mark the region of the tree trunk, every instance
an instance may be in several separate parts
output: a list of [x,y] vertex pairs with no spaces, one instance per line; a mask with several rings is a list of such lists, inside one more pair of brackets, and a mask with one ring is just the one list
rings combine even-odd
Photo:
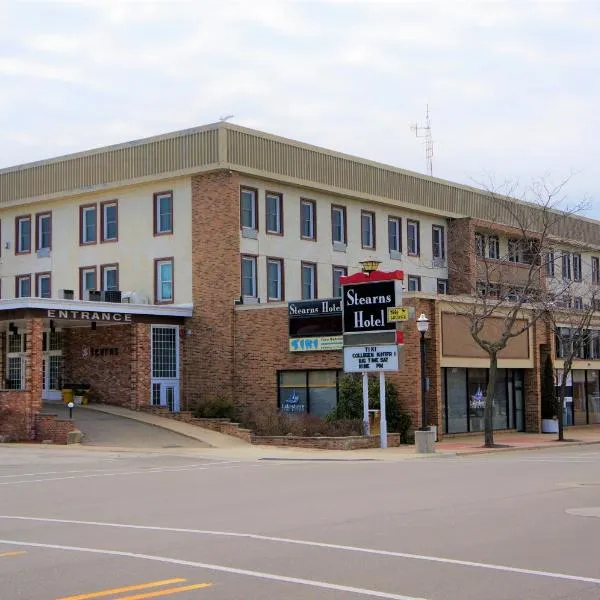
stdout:
[[490,358],[489,376],[485,402],[484,415],[485,448],[494,448],[493,425],[493,411],[496,379],[497,375],[497,352],[493,352],[489,354]]

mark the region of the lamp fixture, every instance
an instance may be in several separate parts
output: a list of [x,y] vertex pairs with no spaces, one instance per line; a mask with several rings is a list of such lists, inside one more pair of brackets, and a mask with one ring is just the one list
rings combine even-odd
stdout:
[[429,325],[429,321],[425,314],[421,313],[416,322],[417,324],[417,330],[423,335],[428,332]]
[[377,271],[382,261],[374,260],[364,260],[359,263],[362,268],[362,273],[369,274],[375,271]]

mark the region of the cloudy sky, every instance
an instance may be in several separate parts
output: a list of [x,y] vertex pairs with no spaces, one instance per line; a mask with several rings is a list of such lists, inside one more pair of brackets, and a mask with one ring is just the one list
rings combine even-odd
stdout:
[[571,204],[589,198],[589,216],[600,218],[600,63],[600,1],[530,2],[389,1],[385,2],[223,0],[179,2],[15,2],[0,0],[0,167],[7,166],[217,121],[223,115],[234,114],[232,122],[420,172],[426,171],[424,142],[410,131],[411,123],[424,121],[426,105],[430,107],[434,146],[433,175],[468,184],[489,180],[519,180],[523,185],[544,175],[556,182],[572,175],[567,190]]

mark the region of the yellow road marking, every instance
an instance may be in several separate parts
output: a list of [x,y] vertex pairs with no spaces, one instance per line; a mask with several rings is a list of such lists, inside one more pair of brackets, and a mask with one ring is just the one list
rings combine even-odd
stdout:
[[162,580],[118,588],[102,590],[97,592],[81,594],[57,599],[58,600],[88,600],[125,592],[142,590],[150,588],[185,582],[187,580],[183,578],[174,578],[170,579]]
[[17,556],[22,555],[27,553],[27,551],[14,551],[10,552],[0,553],[0,558],[6,557]]
[[197,584],[162,590],[130,596],[121,597],[117,600],[142,600],[152,598],[161,597],[186,591],[211,587],[213,583],[200,583],[202,584]]

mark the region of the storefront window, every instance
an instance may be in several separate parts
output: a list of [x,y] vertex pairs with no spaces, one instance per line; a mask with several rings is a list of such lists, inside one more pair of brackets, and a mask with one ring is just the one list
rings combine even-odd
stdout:
[[600,379],[598,371],[594,370],[595,371],[587,371],[587,396],[589,419],[589,424],[595,424],[600,423]]
[[573,370],[572,374],[573,384],[573,399],[574,421],[574,425],[583,425],[587,424],[586,394],[585,393],[586,389],[585,382],[585,371],[581,370]]
[[498,369],[496,377],[495,388],[495,395],[493,417],[493,425],[494,429],[504,429],[508,428],[508,419],[507,408],[508,404],[507,391],[507,370],[503,369]]
[[335,407],[337,402],[337,371],[308,371],[308,379],[310,406],[310,413],[317,416],[324,417],[328,415]]
[[335,408],[337,401],[339,372],[335,370],[309,370],[305,371],[279,371],[279,408],[282,412],[290,414],[298,414],[309,413],[316,416],[325,417]]
[[486,398],[487,378],[487,369],[468,369],[468,383],[469,409],[470,431],[484,431],[484,410]]
[[306,413],[308,408],[307,398],[308,394],[307,379],[307,371],[288,371],[279,373],[279,407],[282,412],[294,414]]
[[467,405],[466,400],[467,392],[466,381],[467,383],[466,369],[460,368],[449,368],[444,370],[446,371],[446,386],[447,416],[447,433],[456,433],[468,431],[467,420]]

